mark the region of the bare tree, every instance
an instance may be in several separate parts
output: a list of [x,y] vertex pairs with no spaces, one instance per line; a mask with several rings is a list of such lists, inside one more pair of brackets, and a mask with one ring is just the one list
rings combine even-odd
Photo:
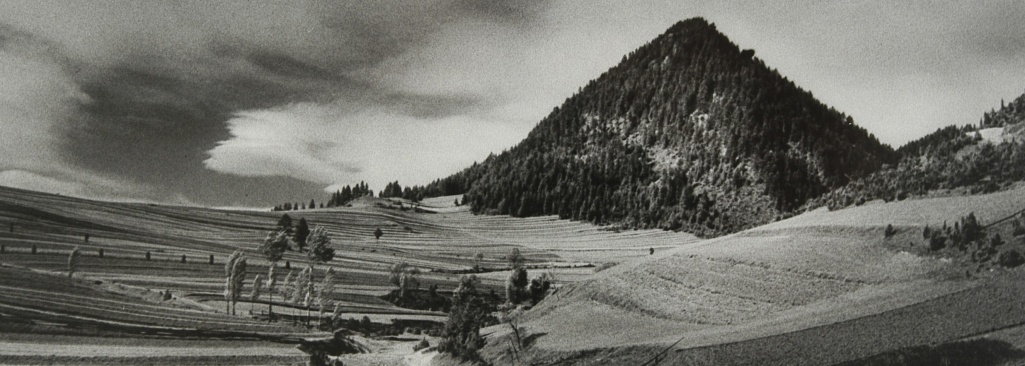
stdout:
[[317,303],[319,310],[319,315],[322,320],[326,311],[327,307],[331,305],[334,292],[334,283],[335,271],[329,267],[325,274],[324,278],[322,280],[317,292]]
[[68,261],[68,277],[72,279],[74,272],[76,272],[79,263],[80,257],[80,249],[77,245],[70,253]]
[[236,307],[238,299],[241,297],[244,283],[244,279],[246,275],[247,259],[242,255],[235,263],[232,268],[231,285],[231,297],[232,315],[236,315]]
[[226,303],[226,313],[231,313],[231,301],[233,297],[233,288],[234,280],[233,282],[234,266],[236,263],[243,255],[242,249],[236,249],[228,258],[225,265],[225,287],[224,296]]
[[261,294],[263,287],[263,280],[262,275],[258,274],[254,279],[251,292],[251,309],[250,313],[253,313],[255,305],[259,298]]
[[268,313],[269,318],[273,319],[273,297],[275,289],[277,282],[275,274],[276,268],[276,264],[272,262],[268,269],[267,280],[267,285],[266,285],[269,298],[269,304],[268,302],[269,309]]

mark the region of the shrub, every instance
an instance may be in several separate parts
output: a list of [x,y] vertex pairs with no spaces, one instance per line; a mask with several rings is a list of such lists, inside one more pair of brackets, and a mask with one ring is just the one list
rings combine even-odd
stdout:
[[939,235],[935,235],[929,239],[929,249],[932,251],[937,251],[946,248],[946,237]]
[[990,243],[992,247],[996,247],[1000,246],[1004,244],[1004,242],[999,234],[1000,233],[997,233],[991,238]]
[[1021,223],[1020,219],[1014,219],[1016,220],[1012,221],[1013,226],[1012,235],[1016,237],[1019,236],[1025,235],[1025,226]]
[[422,339],[418,344],[414,346],[413,350],[416,352],[430,347],[430,343],[425,339]]
[[888,224],[886,228],[884,233],[884,237],[887,238],[891,237],[897,233],[897,230],[894,228],[892,224]]
[[999,258],[999,263],[1003,266],[1009,268],[1014,268],[1019,266],[1025,263],[1025,258],[1016,250],[1009,250],[1002,253]]

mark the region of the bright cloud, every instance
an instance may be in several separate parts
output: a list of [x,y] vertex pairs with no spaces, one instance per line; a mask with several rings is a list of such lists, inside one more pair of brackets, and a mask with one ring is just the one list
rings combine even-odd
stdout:
[[[456,116],[433,119],[418,118],[387,111],[383,108],[370,108],[359,111],[348,111],[338,105],[320,105],[309,103],[299,103],[273,109],[241,112],[228,122],[231,138],[221,142],[209,152],[210,156],[204,163],[207,168],[219,172],[244,176],[290,176],[324,184],[329,192],[341,185],[365,181],[373,187],[381,187],[388,182],[397,180],[404,184],[422,184],[455,172],[488,155],[494,146],[510,146],[526,135],[525,128],[494,121],[484,121],[468,116]],[[480,129],[479,123],[486,123],[494,128]]]

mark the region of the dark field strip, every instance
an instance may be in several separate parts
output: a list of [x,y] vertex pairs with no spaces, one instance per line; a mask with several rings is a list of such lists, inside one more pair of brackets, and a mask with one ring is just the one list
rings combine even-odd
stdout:
[[[6,356],[0,355],[0,364],[33,365],[128,365],[132,366],[139,365],[199,365],[304,365],[308,358],[300,355],[294,356],[278,356],[266,355],[249,356],[245,355],[231,356],[186,356],[124,357],[72,357],[50,356]],[[187,353],[188,349],[183,349],[180,353]]]

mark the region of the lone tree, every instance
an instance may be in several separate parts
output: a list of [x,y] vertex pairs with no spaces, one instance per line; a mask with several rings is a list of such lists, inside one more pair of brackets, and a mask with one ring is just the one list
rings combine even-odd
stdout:
[[292,297],[293,282],[296,280],[295,272],[293,270],[288,272],[281,285],[279,289],[280,295],[281,293],[284,302],[289,302]]
[[391,283],[397,287],[399,291],[399,298],[405,298],[405,290],[414,287],[419,287],[418,275],[420,274],[420,270],[404,262],[394,264],[391,268],[389,279]]
[[506,282],[505,289],[506,289],[507,301],[512,304],[518,303],[524,293],[528,283],[528,274],[525,268],[520,267],[512,270]]
[[323,227],[317,226],[310,233],[307,242],[309,245],[309,250],[307,255],[311,265],[318,263],[326,263],[334,259],[335,251],[331,246],[331,239],[327,231]]
[[376,240],[379,240],[382,235],[383,235],[383,231],[379,228],[376,228],[373,234],[374,234]]
[[300,218],[298,223],[294,229],[294,239],[297,244],[299,251],[301,252],[305,251],[305,246],[307,243],[308,238],[311,233],[308,225],[305,218]]
[[482,269],[482,264],[484,257],[484,253],[481,251],[476,251],[473,257],[475,262],[475,265],[474,270],[479,273]]
[[276,265],[272,262],[268,269],[267,280],[266,286],[269,299],[268,304],[269,309],[268,314],[269,319],[273,319],[273,296],[276,289],[277,280],[276,279]]
[[333,268],[329,267],[317,290],[317,295],[316,300],[319,312],[319,318],[323,321],[325,310],[333,304],[334,286],[334,282],[335,272]]
[[252,314],[254,310],[255,304],[258,300],[262,292],[263,286],[263,277],[258,273],[254,279],[250,296],[251,296],[251,308],[250,313]]
[[277,224],[278,229],[287,233],[291,234],[293,227],[292,221],[291,217],[287,214],[283,214],[283,215],[280,219]]
[[263,242],[258,249],[265,258],[273,264],[281,260],[285,251],[291,249],[290,240],[286,232],[279,230],[275,230],[268,233]]
[[226,313],[230,304],[230,310],[232,315],[236,315],[235,308],[238,299],[241,295],[246,268],[246,259],[241,249],[238,249],[230,255],[225,266],[226,282],[225,289]]
[[510,268],[519,268],[523,266],[525,259],[521,254],[519,248],[513,248],[507,258]]
[[70,253],[68,261],[68,277],[72,279],[74,272],[76,272],[79,263],[80,257],[80,249],[77,245]]

